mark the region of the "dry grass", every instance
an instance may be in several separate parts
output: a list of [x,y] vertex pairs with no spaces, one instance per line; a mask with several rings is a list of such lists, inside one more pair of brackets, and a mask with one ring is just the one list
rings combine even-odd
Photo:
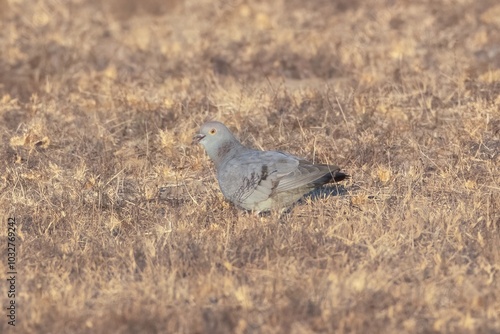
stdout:
[[[500,332],[500,8],[496,0],[350,1],[217,1],[101,1],[0,0],[0,118],[1,149],[0,214],[3,223],[11,216],[18,220],[18,324],[11,329],[2,315],[1,332],[32,333],[365,333]],[[305,201],[281,220],[275,215],[256,217],[238,210],[223,200],[215,180],[212,165],[200,147],[190,146],[191,137],[205,119],[223,120],[247,145],[269,149],[280,149],[321,162],[338,164],[354,178],[345,184],[347,195]],[[1,259],[0,271],[5,272],[6,259]],[[0,229],[3,241],[8,229]]]

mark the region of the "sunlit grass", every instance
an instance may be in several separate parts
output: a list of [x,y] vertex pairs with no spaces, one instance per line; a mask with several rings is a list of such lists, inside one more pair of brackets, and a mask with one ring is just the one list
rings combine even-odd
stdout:
[[[0,209],[2,221],[15,216],[18,223],[18,324],[14,330],[20,333],[309,333],[500,332],[500,183],[500,95],[497,5],[495,1],[429,2],[288,1],[280,2],[144,1],[35,1],[0,1],[0,118],[1,148]],[[216,182],[213,165],[201,147],[191,145],[191,136],[208,119],[223,121],[245,144],[258,148],[282,150],[314,161],[338,165],[351,176],[337,196],[307,198],[287,213],[258,216],[239,210],[224,200]],[[12,331],[3,318],[0,329]]]

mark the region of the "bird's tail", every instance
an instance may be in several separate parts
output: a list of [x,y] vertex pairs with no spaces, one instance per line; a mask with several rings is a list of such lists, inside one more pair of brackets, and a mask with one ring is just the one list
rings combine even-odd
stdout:
[[313,183],[316,186],[320,186],[327,183],[334,182],[339,182],[345,179],[351,178],[350,177],[350,175],[344,173],[339,170],[341,169],[336,166],[324,165],[323,166],[325,170],[325,174],[321,177],[315,180]]
[[344,180],[350,178],[350,175],[346,174],[342,172],[337,171],[337,172],[330,173],[332,174],[332,178],[335,182],[339,182]]

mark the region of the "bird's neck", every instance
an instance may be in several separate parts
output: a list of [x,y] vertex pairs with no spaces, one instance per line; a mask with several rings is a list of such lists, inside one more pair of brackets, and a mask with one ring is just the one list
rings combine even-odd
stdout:
[[239,153],[246,148],[237,141],[226,141],[219,146],[216,150],[211,157],[215,164],[217,169],[220,165],[234,157],[238,153]]

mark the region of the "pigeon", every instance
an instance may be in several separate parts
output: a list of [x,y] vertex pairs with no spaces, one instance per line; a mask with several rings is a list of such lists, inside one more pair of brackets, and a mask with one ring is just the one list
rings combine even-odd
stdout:
[[340,172],[340,168],[334,165],[320,164],[314,164],[303,159],[280,151],[263,151],[250,148],[241,144],[223,123],[212,121],[202,125],[199,131],[193,138],[193,144],[197,143],[201,144],[215,165],[219,186],[225,198],[237,206],[249,211],[260,213],[280,209],[285,209],[316,188],[330,182],[338,182],[350,177],[346,173]]

